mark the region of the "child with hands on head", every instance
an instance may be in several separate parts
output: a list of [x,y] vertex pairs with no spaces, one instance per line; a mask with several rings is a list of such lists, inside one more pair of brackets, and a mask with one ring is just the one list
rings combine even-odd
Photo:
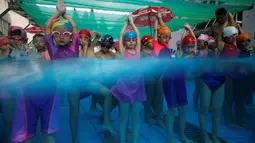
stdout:
[[[131,106],[132,125],[133,143],[138,143],[139,134],[140,128],[140,115],[139,115],[141,107],[141,103],[146,100],[146,98],[144,86],[144,81],[142,77],[143,76],[138,73],[133,73],[130,75],[128,75],[118,80],[116,85],[112,87],[111,91],[112,95],[116,97],[120,102],[120,141],[121,143],[125,143],[126,141],[126,136],[127,126],[129,115],[129,107]],[[140,34],[138,30],[133,21],[133,19],[131,15],[130,14],[124,26],[121,31],[119,41],[119,49],[122,57],[126,60],[139,60],[140,58],[140,49],[141,45]],[[128,25],[131,25],[132,29],[128,28],[127,30]]]

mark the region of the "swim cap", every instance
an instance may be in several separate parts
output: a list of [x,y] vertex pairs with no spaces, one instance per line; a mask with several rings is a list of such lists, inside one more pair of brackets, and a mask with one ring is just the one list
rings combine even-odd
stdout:
[[241,33],[243,34],[238,35],[236,39],[238,41],[243,41],[250,38],[250,35],[246,33]]
[[89,37],[87,38],[91,38],[91,34],[90,34],[89,30],[88,30],[84,28],[80,30],[79,34],[82,35],[80,34],[85,34],[85,35]]
[[8,31],[8,38],[11,38],[13,36],[20,36],[22,39],[27,40],[28,38],[27,37],[27,33],[26,32],[22,27],[18,26],[11,26]]
[[180,46],[181,42],[181,40],[179,40],[176,42],[176,46]]
[[70,31],[72,31],[72,27],[69,21],[65,19],[58,19],[54,20],[52,27],[52,31],[53,30],[57,27],[59,26],[63,26],[64,27]]
[[190,35],[185,36],[183,40],[183,44],[186,45],[191,45],[195,44],[195,37],[193,35],[189,34]]
[[224,32],[224,37],[232,36],[233,35],[238,34],[238,30],[233,26],[228,27],[224,28],[223,34]]
[[112,48],[114,42],[113,41],[113,37],[111,35],[108,34],[104,35],[101,39],[101,46],[104,47],[109,48],[107,49]]
[[201,34],[198,38],[198,40],[207,41],[209,40],[209,36],[206,34]]
[[113,48],[115,48],[119,46],[119,41],[115,41],[113,45]]
[[171,32],[169,28],[168,27],[164,25],[160,25],[157,29],[157,33],[160,35],[165,34],[167,34]]
[[123,37],[125,39],[133,38],[137,38],[137,34],[135,32],[132,28],[130,28],[126,29],[126,30]]
[[152,42],[153,38],[153,37],[149,35],[146,35],[142,37],[141,42],[142,45],[146,45],[147,43]]

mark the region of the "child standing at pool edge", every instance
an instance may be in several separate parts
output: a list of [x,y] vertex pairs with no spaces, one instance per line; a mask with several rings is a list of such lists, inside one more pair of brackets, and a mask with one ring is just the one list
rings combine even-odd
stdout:
[[[138,143],[139,132],[140,128],[140,117],[139,115],[141,107],[141,103],[146,100],[145,90],[144,85],[144,81],[142,77],[142,75],[136,75],[138,76],[132,74],[131,76],[124,76],[127,78],[122,78],[117,81],[117,83],[111,90],[112,95],[116,97],[120,102],[120,143],[125,143],[126,141],[126,135],[127,125],[129,114],[129,109],[130,105],[132,107],[131,111],[132,117],[132,127],[133,143]],[[137,28],[133,22],[133,19],[131,15],[129,15],[128,19],[125,23],[124,27],[121,31],[119,41],[119,46],[120,52],[124,59],[127,60],[139,60],[140,58],[140,49],[141,45],[140,34]],[[131,25],[133,29],[126,29],[129,24]]]

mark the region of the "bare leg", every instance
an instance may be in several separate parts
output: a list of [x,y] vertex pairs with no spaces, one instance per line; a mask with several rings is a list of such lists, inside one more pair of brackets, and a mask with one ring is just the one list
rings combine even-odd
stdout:
[[193,96],[193,100],[194,108],[197,112],[198,109],[199,97],[200,93],[199,95],[200,88],[200,85],[202,81],[201,82],[201,77],[197,77],[195,80],[195,90]]
[[[12,142],[11,141],[11,135],[12,123],[14,111],[15,105],[15,98],[11,97],[10,98],[4,99],[2,103],[2,110],[4,125],[4,138],[3,142],[8,143]],[[15,94],[14,92],[13,94]]]
[[179,112],[179,117],[180,129],[180,133],[179,137],[182,142],[187,143],[193,143],[193,141],[187,138],[185,134],[186,120],[186,118],[187,106],[180,106],[179,108],[178,106]]
[[23,142],[24,143],[35,143],[34,139],[35,141],[34,137],[32,138],[31,138]]
[[99,98],[101,97],[96,96],[92,96],[91,101],[90,111],[93,112],[101,112],[101,110],[97,108],[97,104],[99,101],[97,100],[101,100]]
[[210,103],[211,97],[211,91],[208,87],[203,81],[200,86],[201,90],[201,95],[199,95],[200,97],[200,108],[198,113],[198,117],[200,125],[200,126],[202,133],[202,137],[205,143],[213,143],[209,137],[207,131],[206,127],[207,123],[206,120],[207,114],[209,110]]
[[78,136],[78,123],[80,107],[80,92],[76,89],[68,89],[68,93],[69,107],[70,112],[69,123],[70,128],[72,137],[72,143],[79,143]]
[[213,93],[212,98],[213,103],[212,106],[212,139],[214,143],[221,143],[217,137],[218,130],[220,123],[220,116],[222,105],[224,101],[224,95],[225,85],[223,85]]
[[56,135],[54,134],[49,134],[51,135],[45,134],[44,135],[43,139],[44,143],[55,143],[56,141]]
[[66,89],[65,88],[61,88],[61,93],[62,91],[61,96],[61,105],[64,106],[65,105],[66,93]]
[[138,142],[139,138],[140,124],[140,115],[141,103],[134,103],[132,106],[132,131],[133,139],[133,143],[138,143],[139,141]]
[[168,111],[166,118],[166,143],[176,143],[177,141],[173,139],[173,125],[175,117],[175,116],[177,109],[178,108],[169,108]]
[[164,102],[163,96],[162,81],[161,79],[157,80],[156,81],[155,87],[156,86],[155,90],[156,90],[154,103],[153,105],[156,116],[156,120],[157,124],[158,125],[163,128],[165,128],[165,125],[163,121],[162,122],[163,106],[163,100]]
[[155,94],[155,83],[153,77],[149,76],[148,75],[145,79],[145,88],[147,99],[144,103],[144,118],[146,123],[148,124],[155,125],[156,123],[156,122],[151,116],[152,113],[151,110],[152,105]]
[[232,108],[234,101],[233,94],[234,94],[233,90],[234,92],[233,83],[233,79],[229,78],[231,77],[226,77],[225,89],[225,93],[224,110],[224,121],[226,125],[227,126],[231,128],[235,128],[236,127],[233,123]]
[[129,111],[129,105],[130,107],[129,103],[120,102],[120,143],[125,143],[126,141],[126,135],[127,127]]

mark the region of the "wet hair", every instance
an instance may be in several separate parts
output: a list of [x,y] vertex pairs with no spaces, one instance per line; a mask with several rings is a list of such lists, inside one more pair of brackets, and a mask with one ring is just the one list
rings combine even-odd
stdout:
[[35,34],[33,37],[34,40],[36,37],[42,37],[43,39],[44,35],[42,34]]
[[220,8],[216,10],[215,14],[216,16],[221,15],[226,15],[227,14],[227,10],[224,8]]

